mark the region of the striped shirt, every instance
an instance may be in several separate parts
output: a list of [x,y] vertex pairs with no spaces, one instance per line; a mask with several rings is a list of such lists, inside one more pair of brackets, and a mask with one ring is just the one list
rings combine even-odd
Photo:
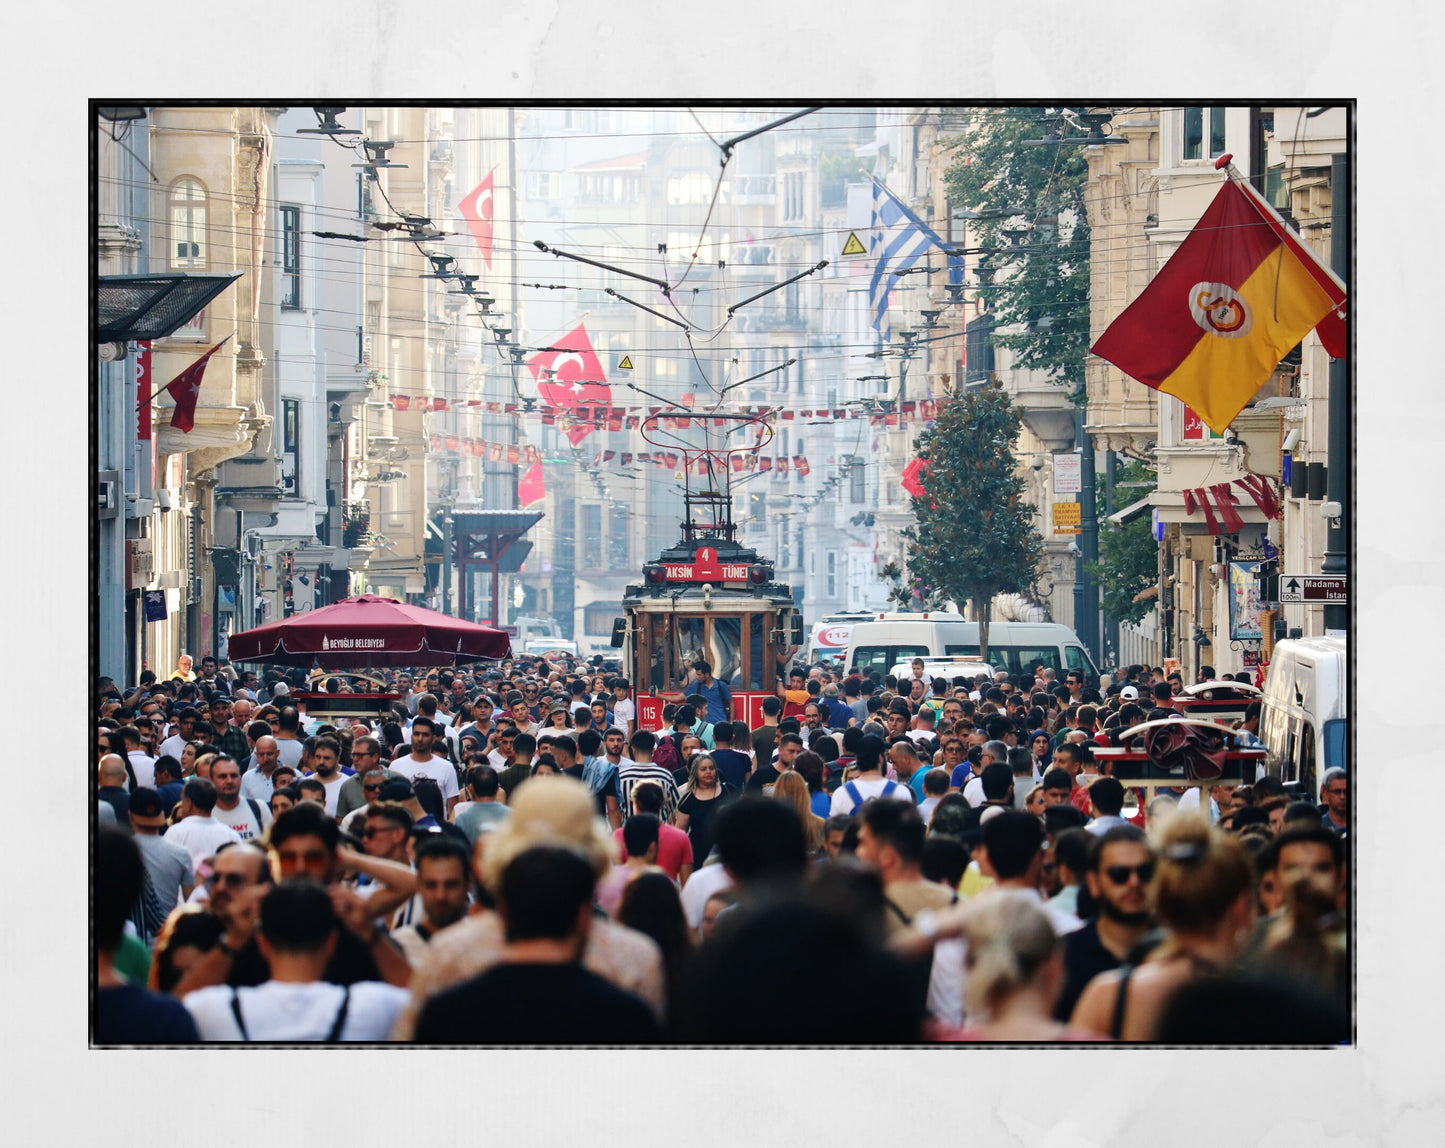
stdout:
[[671,771],[651,762],[634,762],[624,763],[618,772],[617,784],[619,805],[625,818],[631,811],[630,799],[631,791],[639,783],[645,781],[654,782],[663,788],[664,804],[660,817],[664,823],[668,823],[679,802],[678,790]]

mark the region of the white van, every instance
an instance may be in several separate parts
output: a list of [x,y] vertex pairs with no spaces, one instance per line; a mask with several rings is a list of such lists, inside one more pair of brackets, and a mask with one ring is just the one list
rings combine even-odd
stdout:
[[[880,678],[888,674],[893,666],[914,659],[979,659],[979,625],[951,612],[887,612],[876,615],[871,621],[855,623],[849,642],[846,663],[849,668],[858,667],[866,674],[876,670]],[[1041,665],[1052,667],[1060,680],[1068,670],[1083,670],[1088,685],[1097,688],[1099,672],[1074,630],[1059,623],[990,622],[988,661],[1016,678]]]
[[1347,640],[1333,636],[1281,640],[1275,645],[1264,686],[1259,736],[1269,753],[1268,771],[1286,783],[1297,782],[1307,799],[1317,800],[1320,780],[1327,769],[1347,766]]

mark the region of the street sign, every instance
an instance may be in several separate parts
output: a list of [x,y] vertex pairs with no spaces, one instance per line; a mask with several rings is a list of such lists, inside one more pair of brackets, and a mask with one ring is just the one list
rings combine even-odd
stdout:
[[1321,575],[1281,574],[1279,580],[1279,602],[1284,603],[1346,603],[1348,575]]
[[1082,455],[1072,452],[1053,454],[1054,474],[1054,494],[1076,494],[1082,492]]
[[1076,534],[1081,533],[1081,505],[1077,502],[1055,502],[1052,507],[1053,534]]

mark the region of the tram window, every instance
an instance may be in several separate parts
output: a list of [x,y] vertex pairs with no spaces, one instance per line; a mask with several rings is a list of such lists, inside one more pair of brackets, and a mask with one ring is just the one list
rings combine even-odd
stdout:
[[679,616],[675,618],[676,634],[676,653],[673,664],[673,688],[681,688],[692,665],[699,660],[707,660],[707,650],[705,638],[706,619],[700,616]]
[[712,638],[707,659],[711,665],[716,678],[731,685],[736,684],[741,662],[741,619],[737,617],[726,617],[712,616]]
[[666,671],[666,653],[670,639],[670,619],[665,616],[653,614],[649,618],[650,632],[650,654],[648,670],[648,680],[652,690],[666,689],[668,685]]

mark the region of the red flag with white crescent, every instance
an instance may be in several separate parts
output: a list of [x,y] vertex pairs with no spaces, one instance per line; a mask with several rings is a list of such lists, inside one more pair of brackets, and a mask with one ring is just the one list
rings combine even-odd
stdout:
[[[540,352],[525,362],[538,384],[538,392],[543,402],[564,410],[575,411],[580,407],[603,406],[607,411],[611,408],[612,396],[603,367],[594,351],[584,324],[579,323],[571,332],[550,344],[551,350]],[[594,430],[593,423],[584,420],[576,422],[567,430],[569,440],[575,445]]]
[[172,395],[175,404],[170,425],[184,433],[189,433],[193,428],[196,407],[206,365],[211,357],[226,340],[222,340],[210,349],[199,359],[187,367],[163,388]]
[[493,173],[489,172],[481,182],[459,202],[458,208],[476,242],[488,270],[492,269],[493,223]]

